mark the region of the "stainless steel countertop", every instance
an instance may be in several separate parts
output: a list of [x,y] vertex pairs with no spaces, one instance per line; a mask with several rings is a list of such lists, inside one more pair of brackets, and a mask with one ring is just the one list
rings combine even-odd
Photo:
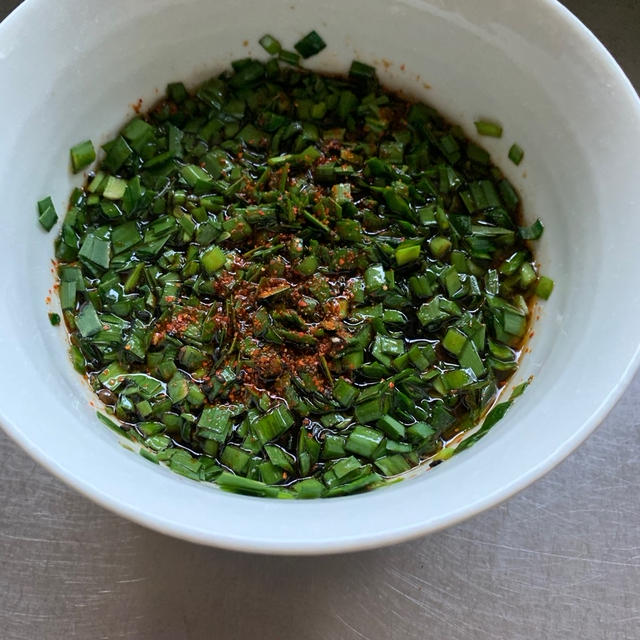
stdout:
[[[547,476],[506,503],[446,531],[416,541],[380,550],[318,559],[251,556],[201,547],[153,533],[102,509],[61,484],[0,433],[0,640],[69,639],[114,639],[187,640],[203,638],[281,640],[402,640],[436,638],[449,640],[640,639],[640,375],[600,428],[576,453]],[[640,87],[640,0],[571,0],[564,3],[593,30],[617,58],[636,87]],[[0,18],[18,4],[15,0],[0,0]]]

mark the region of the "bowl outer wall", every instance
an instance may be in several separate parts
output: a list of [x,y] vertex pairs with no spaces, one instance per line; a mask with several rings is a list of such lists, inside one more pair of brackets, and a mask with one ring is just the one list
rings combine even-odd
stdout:
[[[142,0],[135,3],[28,0],[0,25],[0,140],[0,191],[3,195],[0,268],[6,277],[0,307],[0,348],[5,364],[0,375],[0,417],[6,431],[42,464],[85,495],[120,514],[162,532],[201,543],[240,550],[286,554],[338,552],[373,547],[405,540],[455,523],[503,500],[548,471],[589,435],[618,398],[638,366],[640,295],[626,284],[638,282],[640,267],[634,248],[640,227],[640,198],[636,156],[640,143],[640,107],[636,94],[611,56],[570,13],[554,1],[515,3],[505,0],[441,2],[379,1],[270,3]],[[51,284],[52,234],[46,235],[37,227],[34,202],[50,193],[61,212],[70,189],[82,180],[69,174],[67,148],[86,137],[103,143],[132,112],[124,107],[141,97],[149,105],[169,80],[201,79],[247,53],[261,55],[256,39],[269,30],[288,46],[313,27],[322,33],[330,46],[308,64],[311,68],[345,71],[353,56],[378,65],[383,82],[429,101],[472,134],[473,119],[492,116],[504,124],[505,138],[481,141],[522,192],[528,218],[542,217],[547,229],[536,254],[545,272],[557,280],[556,292],[543,306],[515,383],[533,374],[533,384],[502,422],[482,442],[436,469],[375,492],[326,501],[274,501],[234,495],[186,480],[131,454],[93,416],[88,389],[69,366],[61,330],[49,327],[44,299]],[[508,165],[505,152],[514,139],[526,149],[526,160],[519,169]]]

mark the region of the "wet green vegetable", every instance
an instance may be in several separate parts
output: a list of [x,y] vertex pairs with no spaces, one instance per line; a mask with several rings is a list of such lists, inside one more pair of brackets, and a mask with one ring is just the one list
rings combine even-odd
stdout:
[[[322,38],[313,31],[287,53],[272,35],[259,40],[271,60],[235,60],[231,69],[189,92],[181,82],[169,84],[166,98],[129,122],[103,149],[103,158],[83,189],[74,190],[56,242],[61,308],[71,338],[73,366],[85,374],[112,417],[100,416],[114,430],[141,443],[143,456],[191,479],[215,481],[224,489],[258,496],[311,498],[344,495],[375,487],[427,460],[437,464],[451,455],[460,436],[477,425],[517,366],[518,354],[528,330],[533,295],[549,296],[553,283],[538,274],[528,242],[541,236],[543,224],[521,225],[518,194],[483,150],[426,104],[407,102],[380,87],[373,67],[355,60],[347,78],[328,77],[288,66],[325,48]],[[76,170],[91,161],[91,142],[71,150]],[[40,220],[45,228],[55,225],[53,205],[49,199],[40,203]],[[479,133],[501,135],[499,124],[477,122]],[[506,410],[495,407],[477,438]]]

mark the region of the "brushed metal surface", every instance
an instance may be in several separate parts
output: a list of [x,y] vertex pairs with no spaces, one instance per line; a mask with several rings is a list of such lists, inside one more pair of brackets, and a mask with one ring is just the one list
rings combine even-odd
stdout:
[[[640,375],[600,428],[574,455],[544,478],[508,502],[447,531],[391,548],[319,559],[259,557],[204,548],[155,534],[109,513],[63,486],[0,433],[0,640],[69,639],[195,640],[200,638],[282,640],[404,640],[432,638],[451,640],[640,639]],[[640,0],[571,0],[564,3],[589,26],[618,59],[636,87],[640,87]],[[13,0],[0,0],[0,18],[18,4]]]

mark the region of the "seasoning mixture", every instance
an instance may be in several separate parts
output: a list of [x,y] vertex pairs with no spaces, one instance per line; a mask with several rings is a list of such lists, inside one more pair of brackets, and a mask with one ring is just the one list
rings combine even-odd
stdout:
[[[63,317],[71,338],[71,358],[119,424],[99,413],[105,423],[142,444],[142,455],[190,478],[216,482],[225,489],[261,496],[288,497],[337,496],[375,487],[428,459],[432,465],[452,455],[451,439],[476,426],[516,367],[519,350],[528,330],[531,298],[551,294],[552,280],[539,276],[527,242],[542,235],[542,223],[518,227],[519,196],[484,150],[424,103],[411,103],[381,88],[373,66],[354,61],[347,78],[328,77],[300,69],[299,58],[315,54],[326,45],[314,31],[296,45],[297,52],[284,51],[276,39],[266,35],[260,43],[273,57],[266,62],[245,58],[190,93],[181,82],[168,85],[166,98],[148,112],[132,119],[104,148],[104,157],[84,188],[74,190],[56,245]],[[97,156],[88,140],[70,151],[75,172],[86,168]],[[39,202],[40,222],[50,229],[57,219],[51,199]],[[465,447],[499,419],[509,402],[494,407],[480,433],[462,442]],[[498,124],[478,122],[479,134],[501,135]],[[515,144],[508,155],[519,164],[523,151]]]

